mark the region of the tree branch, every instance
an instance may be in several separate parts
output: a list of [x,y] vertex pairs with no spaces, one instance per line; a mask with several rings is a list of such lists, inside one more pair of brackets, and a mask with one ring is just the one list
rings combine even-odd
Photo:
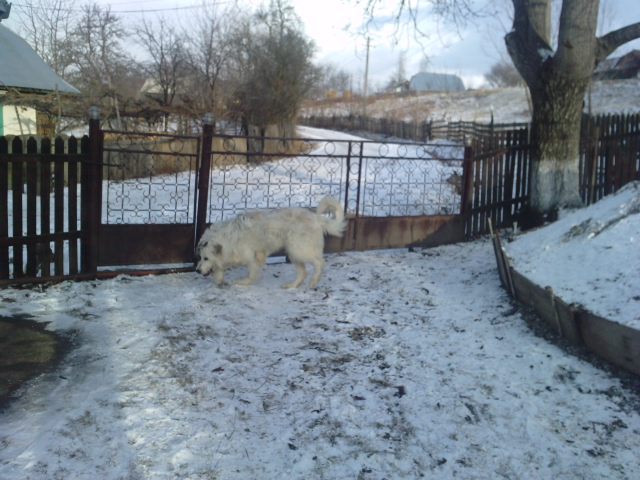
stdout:
[[[514,16],[513,29],[505,37],[505,41],[508,52],[512,59],[514,64],[521,75],[530,86],[539,79],[538,72],[546,60],[553,57],[553,51],[541,34],[539,34],[532,22],[531,13],[532,3],[526,0],[513,0],[514,10]],[[535,22],[540,24],[539,19],[538,17]],[[537,11],[533,13],[537,15],[541,12]]]
[[638,22],[613,31],[603,36],[598,38],[598,44],[596,56],[596,64],[603,60],[620,46],[633,40],[640,38],[640,22]]

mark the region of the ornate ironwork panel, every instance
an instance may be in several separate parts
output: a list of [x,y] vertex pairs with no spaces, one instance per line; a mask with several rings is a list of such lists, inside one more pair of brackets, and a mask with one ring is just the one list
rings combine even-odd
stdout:
[[102,223],[107,224],[141,224],[174,223],[178,224],[193,223],[195,210],[197,163],[200,141],[199,137],[127,132],[105,131],[104,143],[103,194]]
[[220,136],[215,138],[211,166],[208,221],[215,222],[252,209],[291,207],[315,207],[323,196],[330,195],[343,201],[348,214],[356,216],[389,216],[449,214],[460,212],[460,190],[456,183],[462,176],[463,147],[449,143],[422,145],[406,143],[344,140],[310,140],[252,139]]

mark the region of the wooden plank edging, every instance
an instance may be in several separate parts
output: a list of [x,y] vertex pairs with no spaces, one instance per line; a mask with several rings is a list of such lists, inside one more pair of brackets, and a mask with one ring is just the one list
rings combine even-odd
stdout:
[[[574,344],[581,345],[598,356],[637,375],[640,375],[640,331],[594,314],[578,304],[568,304],[555,294],[551,287],[542,288],[514,269],[509,263],[509,259],[501,245],[497,234],[495,234],[494,246],[498,267],[505,290],[517,301],[529,306],[547,323],[562,336]],[[505,286],[506,277],[503,281],[503,271],[509,271],[512,282]]]

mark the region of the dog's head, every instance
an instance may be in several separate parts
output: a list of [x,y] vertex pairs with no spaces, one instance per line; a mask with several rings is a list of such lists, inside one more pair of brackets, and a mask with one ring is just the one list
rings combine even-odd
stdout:
[[206,275],[217,272],[222,272],[224,269],[222,251],[223,246],[210,240],[202,239],[199,243],[196,250],[196,260],[197,264],[196,269],[200,274]]

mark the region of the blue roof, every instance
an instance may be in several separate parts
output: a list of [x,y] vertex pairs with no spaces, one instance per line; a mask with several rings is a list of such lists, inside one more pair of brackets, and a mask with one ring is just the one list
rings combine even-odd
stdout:
[[410,90],[417,91],[443,91],[447,92],[454,91],[464,91],[464,85],[461,79],[456,75],[420,72],[411,78],[409,86]]
[[0,88],[14,88],[23,90],[46,91],[57,91],[63,93],[79,94],[80,91],[68,83],[54,72],[23,39],[4,26],[0,24]]

